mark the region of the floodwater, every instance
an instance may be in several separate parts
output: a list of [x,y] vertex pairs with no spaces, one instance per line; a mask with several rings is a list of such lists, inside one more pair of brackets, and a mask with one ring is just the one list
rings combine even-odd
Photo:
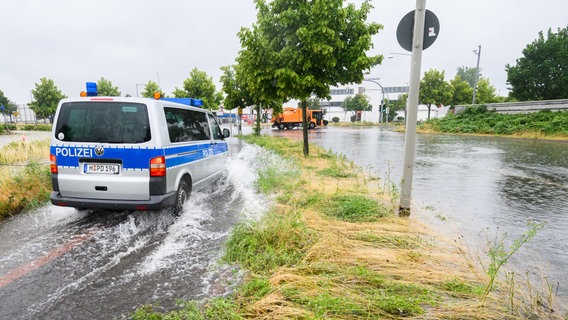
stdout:
[[21,214],[0,222],[0,319],[115,319],[126,318],[139,306],[146,303],[159,304],[158,310],[171,310],[178,300],[196,300],[226,294],[241,276],[236,268],[219,263],[223,250],[223,245],[236,222],[246,219],[258,219],[267,208],[267,199],[255,192],[255,183],[259,166],[268,161],[276,161],[274,157],[257,147],[245,145],[235,138],[229,138],[230,155],[224,177],[207,190],[192,193],[185,210],[176,218],[167,210],[148,212],[143,211],[125,212],[84,211],[48,205],[33,212]]
[[[430,134],[419,134],[417,138],[414,172],[411,211],[425,219],[438,230],[455,239],[462,235],[464,240],[481,259],[487,258],[488,243],[494,244],[501,238],[508,245],[528,230],[527,225],[528,221],[545,224],[532,241],[523,246],[513,257],[508,267],[518,275],[517,279],[523,279],[530,274],[534,284],[547,281],[558,294],[558,302],[565,304],[568,296],[568,143],[504,138]],[[404,156],[404,134],[378,128],[350,128],[328,127],[310,131],[310,142],[344,155],[369,172],[400,186]],[[302,139],[301,130],[271,130],[270,134]]]
[[[258,148],[241,143],[238,139],[230,138],[230,153],[225,177],[209,190],[193,193],[186,210],[176,219],[168,211],[145,212],[84,212],[50,205],[0,222],[0,319],[126,318],[138,306],[145,303],[159,303],[163,310],[172,309],[179,299],[198,299],[225,294],[240,276],[232,267],[217,263],[223,252],[223,244],[235,223],[244,219],[255,219],[265,211],[268,201],[255,192],[256,175],[266,162],[280,161]],[[545,224],[534,239],[517,252],[507,267],[522,275],[527,273],[538,280],[545,277],[557,293],[559,302],[564,304],[568,295],[568,143],[556,142],[428,134],[418,135],[412,198],[412,214],[423,219],[446,236],[463,239],[484,258],[488,242],[503,236],[508,244],[525,232],[528,220]],[[378,176],[383,180],[399,184],[402,169],[404,134],[376,128],[346,128],[328,127],[310,131],[310,142],[345,155],[368,172]],[[263,129],[263,133],[301,139],[301,131]],[[22,136],[0,137],[1,146]],[[39,133],[37,139],[47,138],[50,133]],[[26,140],[34,139],[37,135],[27,133]]]

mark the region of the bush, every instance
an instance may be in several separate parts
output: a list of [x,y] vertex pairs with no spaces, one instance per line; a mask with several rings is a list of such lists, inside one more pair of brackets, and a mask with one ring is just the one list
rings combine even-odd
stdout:
[[332,120],[332,122],[337,123],[341,120],[340,119],[339,117],[333,117]]

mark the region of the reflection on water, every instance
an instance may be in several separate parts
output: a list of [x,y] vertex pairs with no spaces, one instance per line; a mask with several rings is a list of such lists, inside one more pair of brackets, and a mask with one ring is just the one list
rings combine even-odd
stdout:
[[[559,283],[559,294],[565,298],[568,294],[568,183],[568,144],[564,142],[539,141],[490,137],[476,137],[428,134],[418,135],[417,140],[412,197],[413,211],[434,208],[437,215],[449,221],[436,223],[443,229],[452,225],[480,248],[485,248],[488,240],[493,240],[496,234],[507,234],[507,239],[516,239],[527,230],[527,221],[543,222],[546,226],[537,234],[536,238],[523,247],[514,257],[512,263],[520,270],[541,276],[541,272],[547,275],[550,283]],[[363,168],[383,178],[387,177],[398,184],[401,178],[404,153],[404,134],[376,128],[344,128],[331,127],[310,131],[310,142],[345,155]],[[301,130],[276,131],[272,129],[271,134],[301,139]]]

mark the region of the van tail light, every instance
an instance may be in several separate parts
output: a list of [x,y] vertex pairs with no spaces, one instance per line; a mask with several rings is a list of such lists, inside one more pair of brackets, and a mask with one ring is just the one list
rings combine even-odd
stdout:
[[165,157],[163,156],[159,156],[151,159],[150,160],[150,176],[153,177],[159,177],[166,176],[166,168]]
[[51,173],[58,173],[58,170],[56,162],[56,156],[52,154],[50,154],[50,167]]

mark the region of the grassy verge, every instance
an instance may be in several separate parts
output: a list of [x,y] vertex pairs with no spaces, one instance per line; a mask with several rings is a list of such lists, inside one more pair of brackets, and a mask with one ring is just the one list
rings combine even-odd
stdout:
[[[192,302],[184,303],[180,309],[169,313],[157,312],[149,305],[138,308],[132,319],[435,319],[517,319],[526,318],[527,313],[521,314],[509,305],[504,291],[497,289],[484,296],[484,292],[488,279],[471,270],[472,266],[455,247],[435,237],[426,226],[412,218],[399,218],[394,215],[396,190],[385,188],[386,182],[364,175],[358,167],[341,157],[313,146],[309,158],[302,157],[302,143],[279,138],[245,136],[245,140],[262,146],[290,160],[297,169],[280,170],[268,167],[260,174],[258,189],[277,196],[274,206],[258,222],[244,222],[236,227],[227,245],[224,262],[237,265],[248,272],[242,283],[230,296],[214,298],[202,303]],[[535,314],[544,315],[538,311],[531,310]]]
[[552,111],[543,111],[526,114],[499,114],[494,111],[487,110],[485,106],[479,107],[469,107],[463,112],[456,115],[449,115],[443,118],[432,119],[420,125],[419,130],[423,132],[436,132],[469,134],[498,135],[521,138],[544,139],[553,139],[564,140],[568,139],[568,111],[550,112]]
[[46,162],[48,160],[49,140],[29,142],[21,141],[11,143],[0,150],[0,219],[44,204],[49,198],[51,186],[49,167]]

